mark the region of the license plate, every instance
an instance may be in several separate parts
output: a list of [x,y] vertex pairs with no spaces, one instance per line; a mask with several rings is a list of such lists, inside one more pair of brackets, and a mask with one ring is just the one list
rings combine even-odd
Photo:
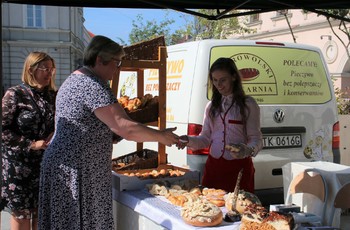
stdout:
[[267,135],[263,136],[263,144],[264,148],[289,148],[300,147],[302,146],[302,142],[301,135],[299,134],[295,134],[291,135],[280,135],[276,136],[272,135]]

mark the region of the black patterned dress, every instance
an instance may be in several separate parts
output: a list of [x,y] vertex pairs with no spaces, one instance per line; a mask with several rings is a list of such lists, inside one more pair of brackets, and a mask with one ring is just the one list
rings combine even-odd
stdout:
[[[40,166],[43,154],[43,150],[31,150],[30,146],[33,141],[46,139],[54,130],[54,116],[56,92],[46,89],[39,91],[27,85],[22,84],[9,88],[6,92],[2,99],[2,177],[1,200],[1,209],[6,207],[6,210],[14,214],[19,218],[30,218],[32,210],[38,207],[39,181]],[[28,88],[21,88],[24,86]]]
[[43,158],[40,183],[39,230],[113,230],[113,225],[111,156],[112,158],[112,130],[95,116],[94,111],[99,108],[118,102],[107,83],[95,77],[81,74],[73,74],[67,78],[58,91],[56,103],[56,116],[55,120],[56,128],[52,142],[45,152]]

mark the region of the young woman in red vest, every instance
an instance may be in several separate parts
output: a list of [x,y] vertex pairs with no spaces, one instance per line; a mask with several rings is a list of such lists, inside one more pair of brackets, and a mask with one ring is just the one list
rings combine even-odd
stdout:
[[262,148],[262,135],[260,129],[260,110],[258,105],[252,97],[245,95],[242,85],[242,79],[238,70],[233,60],[229,58],[218,58],[212,65],[209,73],[210,85],[213,90],[213,95],[211,100],[207,105],[205,111],[202,132],[197,136],[189,136],[185,135],[180,137],[181,140],[177,146],[181,149],[185,147],[195,150],[210,147],[210,152],[207,159],[202,180],[202,185],[209,188],[223,189],[229,192],[233,192],[240,170],[243,169],[240,188],[249,192],[254,192],[254,174],[255,170],[252,160]]

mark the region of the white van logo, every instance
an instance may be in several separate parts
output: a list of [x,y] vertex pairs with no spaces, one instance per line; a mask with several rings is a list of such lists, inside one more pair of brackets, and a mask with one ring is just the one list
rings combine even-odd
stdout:
[[285,115],[284,111],[281,109],[277,109],[274,114],[273,116],[273,120],[274,119],[276,123],[282,123],[284,119]]
[[252,68],[241,68],[243,69],[239,69],[239,71],[243,79],[243,81],[248,81],[253,80],[258,77],[260,73],[258,69]]
[[247,94],[254,96],[278,95],[276,76],[273,70],[268,63],[258,56],[254,54],[250,53],[239,53],[230,57],[235,63],[242,76],[243,84],[244,89]]

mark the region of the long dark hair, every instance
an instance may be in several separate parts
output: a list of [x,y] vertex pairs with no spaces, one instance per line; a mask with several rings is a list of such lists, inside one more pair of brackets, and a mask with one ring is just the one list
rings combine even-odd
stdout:
[[231,58],[226,58],[222,57],[217,59],[212,65],[209,72],[209,80],[210,86],[213,92],[211,102],[212,100],[212,105],[210,109],[210,117],[213,118],[220,113],[221,109],[221,102],[222,96],[214,85],[213,80],[212,73],[217,70],[225,71],[229,73],[232,78],[231,84],[232,88],[233,99],[232,103],[236,102],[239,108],[240,108],[240,112],[244,126],[246,122],[248,114],[245,113],[246,107],[246,97],[245,93],[243,89],[241,77],[237,67],[234,62]]

